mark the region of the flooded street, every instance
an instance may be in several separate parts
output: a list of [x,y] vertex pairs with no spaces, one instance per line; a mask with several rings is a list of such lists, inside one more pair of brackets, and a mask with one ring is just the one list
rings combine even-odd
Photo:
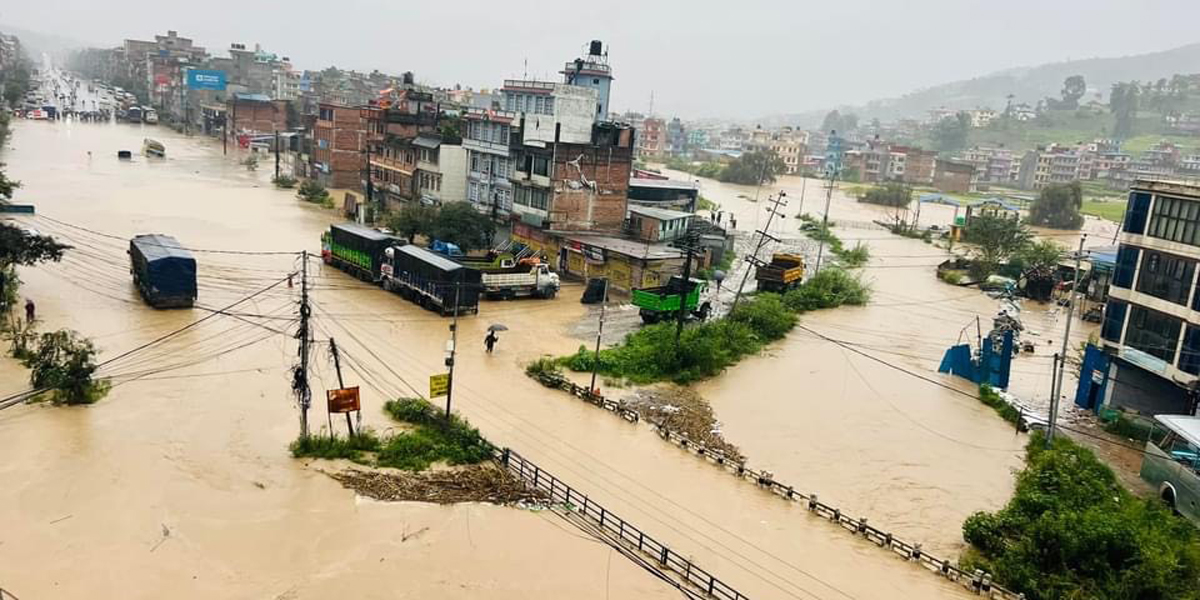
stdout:
[[[10,147],[0,157],[24,185],[16,200],[38,204],[39,215],[26,223],[77,246],[62,263],[22,271],[23,293],[36,300],[45,328],[72,327],[95,339],[103,362],[214,312],[204,310],[157,312],[143,305],[129,281],[124,240],[136,233],[168,233],[190,248],[283,254],[200,253],[200,306],[219,310],[256,291],[260,295],[145,352],[112,361],[102,369],[118,383],[107,398],[87,409],[24,405],[0,413],[0,436],[12,451],[0,470],[0,582],[21,597],[379,597],[668,597],[679,593],[618,556],[549,513],[481,505],[384,504],[361,499],[286,452],[298,429],[287,372],[295,356],[295,340],[278,333],[290,326],[298,291],[280,283],[299,264],[292,251],[319,252],[319,235],[336,216],[270,187],[268,169],[250,173],[213,141],[128,125],[17,122]],[[479,315],[461,319],[453,405],[495,442],[514,449],[692,559],[751,598],[955,598],[968,593],[659,440],[648,427],[627,423],[526,378],[521,367],[537,355],[571,353],[581,342],[570,334],[584,315],[576,286],[567,286],[557,299],[483,303]],[[1005,503],[1024,440],[979,403],[853,355],[799,331],[700,389],[753,465],[773,470],[779,478],[943,555],[956,548],[962,516]],[[389,426],[378,408],[385,399],[425,391],[429,374],[441,372],[448,321],[312,261],[317,339],[337,339],[348,385],[364,386],[364,422],[380,430]],[[994,302],[975,292],[942,286],[927,268],[868,268],[876,283],[875,306],[807,315],[802,324],[923,372],[974,314],[992,314]],[[939,249],[865,229],[878,265],[935,263]],[[137,150],[148,135],[166,144],[166,161],[117,162],[117,149]],[[313,397],[337,382],[325,345],[317,344]],[[6,359],[0,363],[0,393],[13,393],[28,383],[24,371]],[[508,326],[494,355],[485,355],[481,339],[492,322]],[[751,225],[757,208],[741,200],[739,228]],[[316,401],[310,418],[317,428],[327,421]]]

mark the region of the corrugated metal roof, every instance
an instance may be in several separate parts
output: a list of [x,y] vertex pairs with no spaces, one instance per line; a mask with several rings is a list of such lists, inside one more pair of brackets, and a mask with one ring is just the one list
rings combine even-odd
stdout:
[[627,208],[630,213],[634,213],[645,216],[664,221],[668,221],[686,218],[692,216],[692,213],[659,208],[635,205],[631,205]]
[[631,187],[685,190],[691,191],[699,189],[700,185],[698,182],[663,179],[637,178],[631,178],[629,183]]
[[565,240],[578,242],[639,259],[662,259],[679,258],[683,256],[683,251],[663,243],[647,243],[628,239],[597,235],[579,234],[571,235],[562,235]]
[[443,141],[439,138],[428,136],[417,136],[412,143],[415,146],[430,149],[437,149]]
[[194,260],[191,252],[181,246],[179,242],[171,236],[162,234],[142,234],[134,237],[131,241],[140,251],[147,261],[151,261],[166,258],[178,258]]

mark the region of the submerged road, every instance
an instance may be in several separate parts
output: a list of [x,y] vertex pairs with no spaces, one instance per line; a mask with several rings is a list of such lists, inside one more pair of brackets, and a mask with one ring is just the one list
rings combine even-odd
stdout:
[[[295,355],[295,341],[241,320],[216,319],[149,354],[113,365],[118,384],[105,400],[88,408],[20,407],[0,413],[0,435],[16,452],[0,465],[0,582],[21,596],[327,597],[333,593],[379,599],[405,593],[427,597],[655,597],[678,594],[618,557],[608,566],[608,550],[541,513],[481,505],[439,506],[366,502],[286,452],[298,428],[286,372]],[[497,443],[509,445],[753,598],[950,598],[969,594],[659,440],[647,427],[626,423],[524,377],[522,365],[539,355],[571,352],[581,343],[567,334],[585,313],[570,286],[556,299],[485,303],[477,317],[462,318],[454,406]],[[317,252],[319,234],[337,217],[271,188],[268,173],[248,172],[210,140],[137,125],[17,122],[11,146],[0,155],[23,186],[19,201],[36,203],[42,215],[30,223],[77,246],[62,263],[22,271],[23,293],[35,299],[45,327],[72,327],[95,339],[104,359],[206,315],[202,310],[162,312],[144,306],[129,283],[122,240],[136,233],[169,233],[191,248]],[[832,502],[853,503],[847,480],[897,489],[888,508],[896,523],[867,512],[879,502],[861,507],[880,528],[912,526],[917,533],[957,531],[960,512],[997,507],[1006,499],[1022,442],[984,410],[913,387],[909,401],[942,419],[939,427],[992,451],[979,456],[956,445],[930,445],[920,419],[880,419],[878,406],[864,405],[851,371],[837,371],[854,393],[841,395],[742,374],[782,369],[795,373],[840,368],[798,333],[770,353],[788,357],[785,364],[756,358],[711,384],[732,391],[715,402],[720,417],[739,398],[744,411],[773,410],[800,429],[783,429],[732,416],[728,435],[756,460],[755,435],[771,446],[814,451],[785,477]],[[380,430],[388,426],[378,408],[386,398],[425,390],[428,376],[441,371],[448,321],[342,274],[313,264],[315,319],[319,339],[335,338],[348,359],[351,381],[364,385],[365,421]],[[201,254],[200,304],[221,307],[298,267],[293,256]],[[244,307],[245,319],[288,327],[297,290],[279,289]],[[151,134],[167,146],[167,160],[116,161],[117,150],[135,149]],[[24,371],[9,360],[0,362],[0,392],[22,388]],[[337,381],[323,350],[318,348],[314,394]],[[481,339],[494,321],[508,326],[494,355],[484,354]],[[897,395],[906,390],[879,379],[875,385]]]

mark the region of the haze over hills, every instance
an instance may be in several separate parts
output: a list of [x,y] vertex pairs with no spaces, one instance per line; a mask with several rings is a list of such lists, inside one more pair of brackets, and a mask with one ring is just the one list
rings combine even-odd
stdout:
[[775,115],[761,120],[762,125],[799,125],[805,127],[818,127],[826,113],[833,108],[858,115],[861,123],[874,118],[886,121],[902,118],[924,118],[928,110],[940,107],[959,109],[989,107],[999,110],[1005,106],[1007,94],[1014,94],[1014,104],[1023,102],[1033,105],[1046,96],[1059,97],[1064,79],[1072,75],[1084,75],[1089,90],[1083,101],[1106,101],[1111,84],[1122,81],[1153,81],[1174,75],[1200,72],[1200,42],[1163,51],[1122,57],[1085,59],[1051,63],[1038,66],[1013,68],[971,79],[958,81],[918,90],[897,98],[875,100],[859,106],[841,106],[787,115]]
[[64,56],[69,51],[90,46],[99,47],[108,47],[116,45],[120,42],[111,42],[107,44],[94,43],[55,34],[31,30],[0,23],[0,33],[15,35],[19,38],[26,53],[36,63],[40,63],[40,57],[43,52],[57,58]]

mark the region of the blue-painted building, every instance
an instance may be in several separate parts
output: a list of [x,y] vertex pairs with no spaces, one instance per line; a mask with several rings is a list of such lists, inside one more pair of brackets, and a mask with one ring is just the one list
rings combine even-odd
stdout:
[[1196,414],[1196,394],[1190,392],[1200,376],[1200,292],[1197,288],[1200,258],[1200,186],[1176,182],[1156,181],[1138,181],[1131,188],[1128,206],[1122,228],[1101,333],[1105,350],[1109,357],[1103,405],[1148,414]]
[[564,77],[563,82],[567,84],[591,88],[597,90],[597,98],[596,109],[594,117],[596,121],[607,121],[610,109],[610,96],[613,78],[612,70],[608,63],[608,57],[601,41],[593,39],[588,46],[588,55],[566,63],[564,69],[561,73]]

